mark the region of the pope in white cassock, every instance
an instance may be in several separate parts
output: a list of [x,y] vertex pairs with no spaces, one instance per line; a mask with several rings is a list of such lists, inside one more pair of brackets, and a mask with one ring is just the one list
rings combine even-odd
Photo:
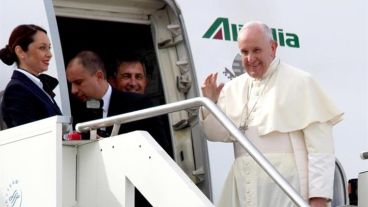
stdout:
[[[302,196],[312,207],[324,207],[329,205],[332,198],[335,161],[332,133],[332,127],[342,119],[343,113],[338,110],[308,73],[287,64],[276,57],[277,43],[273,40],[270,28],[261,22],[250,22],[244,25],[238,36],[238,45],[241,53],[243,65],[247,72],[226,84],[217,84],[217,74],[211,74],[206,78],[202,87],[203,96],[207,97],[216,103],[220,108],[245,134],[250,140],[276,168],[280,173]],[[229,207],[287,207],[295,205],[277,185],[258,165],[249,155],[208,111],[201,109],[200,123],[208,138],[213,141],[234,142],[235,160],[230,171],[218,206]]]

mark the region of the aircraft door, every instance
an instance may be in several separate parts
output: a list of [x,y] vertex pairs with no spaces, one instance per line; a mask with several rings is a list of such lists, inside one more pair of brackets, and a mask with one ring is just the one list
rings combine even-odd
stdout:
[[[163,88],[166,99],[166,103],[170,103],[195,97],[199,94],[192,68],[190,57],[185,39],[183,28],[176,12],[169,7],[164,7],[166,8],[156,12],[150,17],[155,49],[157,57],[161,75],[163,82]],[[169,121],[171,126],[172,140],[176,161],[186,173],[209,198],[212,200],[208,162],[207,145],[203,135],[198,125],[198,121],[197,110],[188,110],[175,113],[169,114]],[[173,5],[171,2],[169,5]]]

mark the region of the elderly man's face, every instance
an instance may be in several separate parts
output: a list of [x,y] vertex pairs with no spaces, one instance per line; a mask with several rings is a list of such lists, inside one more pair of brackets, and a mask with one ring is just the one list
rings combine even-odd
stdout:
[[238,41],[238,45],[242,56],[242,63],[248,74],[252,77],[257,79],[261,79],[266,72],[270,64],[275,56],[277,45],[275,41],[269,39],[266,35],[261,27],[253,26],[252,27],[246,28],[239,33]]
[[144,94],[148,81],[147,81],[143,66],[141,63],[137,62],[133,62],[129,63],[124,63],[119,66],[116,76],[116,86],[119,90],[127,92],[139,93]]

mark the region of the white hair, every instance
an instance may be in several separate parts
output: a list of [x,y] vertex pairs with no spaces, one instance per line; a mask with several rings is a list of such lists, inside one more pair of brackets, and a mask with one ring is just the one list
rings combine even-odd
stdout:
[[260,21],[250,21],[246,23],[245,23],[240,31],[241,32],[245,30],[246,29],[253,27],[260,27],[263,31],[267,39],[271,40],[269,41],[274,41],[272,33],[272,30],[264,23]]

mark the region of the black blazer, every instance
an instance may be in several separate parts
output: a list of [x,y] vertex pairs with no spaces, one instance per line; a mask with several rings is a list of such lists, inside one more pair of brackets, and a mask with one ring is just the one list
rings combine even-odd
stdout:
[[[113,88],[112,91],[108,112],[108,116],[111,116],[143,109],[148,108],[153,106],[152,102],[149,98],[145,96],[140,94],[134,93],[121,92]],[[170,147],[171,149],[169,138],[165,136],[163,122],[161,117],[153,117],[151,118],[137,121],[130,123],[123,124],[120,128],[119,134],[128,132],[136,130],[143,130],[148,131],[157,142],[171,155]]]
[[25,75],[18,71],[14,71],[12,75],[11,79],[6,88],[4,94],[2,102],[1,107],[3,118],[8,128],[17,126],[46,118],[53,116],[62,114],[58,106],[46,95],[44,91]]
[[[107,115],[108,117],[121,114],[148,108],[153,106],[152,102],[147,96],[135,93],[122,92],[112,88],[112,92],[111,96]],[[162,117],[155,117],[147,119],[141,120],[129,123],[122,124],[119,131],[119,134],[125,133],[137,130],[143,130],[149,132],[152,136],[168,154],[172,156],[172,152],[171,139],[165,134],[164,127]],[[73,124],[75,124],[100,118],[102,118],[102,110],[98,116],[95,112],[86,108],[85,103],[78,102],[73,96],[72,99],[72,110]],[[112,127],[107,127],[107,133],[110,134],[111,133]]]

